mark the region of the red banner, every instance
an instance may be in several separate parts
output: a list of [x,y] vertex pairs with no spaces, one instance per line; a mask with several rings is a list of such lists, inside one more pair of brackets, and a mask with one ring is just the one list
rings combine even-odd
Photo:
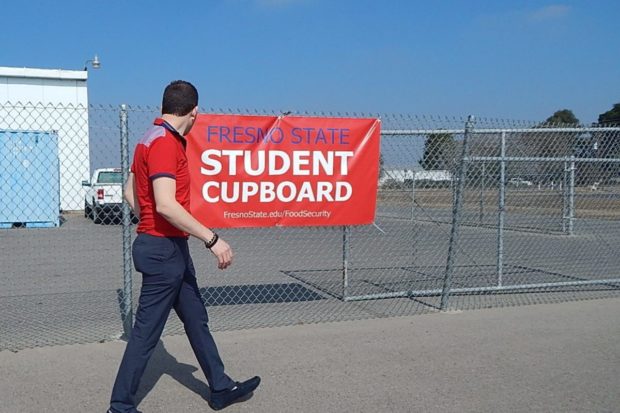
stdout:
[[323,118],[285,116],[280,117],[200,114],[188,137],[187,153],[191,179],[191,209],[195,217],[208,226],[217,228],[236,227],[353,225],[373,223],[374,219],[379,166],[380,124],[379,119]]

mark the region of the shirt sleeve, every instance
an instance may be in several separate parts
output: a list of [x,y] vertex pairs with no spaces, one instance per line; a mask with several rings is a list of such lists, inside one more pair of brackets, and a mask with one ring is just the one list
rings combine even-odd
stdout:
[[164,137],[155,140],[150,147],[147,160],[148,168],[148,174],[150,181],[160,177],[168,177],[176,180],[177,167],[176,144],[175,140]]

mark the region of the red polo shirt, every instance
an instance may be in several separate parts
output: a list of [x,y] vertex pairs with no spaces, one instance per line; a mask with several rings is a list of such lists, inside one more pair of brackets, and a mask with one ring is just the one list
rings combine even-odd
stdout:
[[158,118],[154,121],[154,125],[145,133],[136,146],[131,171],[135,175],[137,197],[140,209],[140,221],[136,232],[163,237],[188,237],[188,234],[178,229],[172,225],[156,211],[153,187],[153,180],[162,177],[168,177],[176,180],[176,199],[188,212],[190,207],[190,183],[188,166],[185,150],[186,142],[184,137],[178,133],[175,129],[162,119]]

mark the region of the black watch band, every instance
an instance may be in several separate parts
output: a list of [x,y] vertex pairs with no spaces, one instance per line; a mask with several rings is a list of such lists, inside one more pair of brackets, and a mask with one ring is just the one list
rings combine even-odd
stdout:
[[205,241],[205,246],[207,249],[211,249],[217,242],[219,239],[219,237],[217,233],[213,232],[213,237],[208,241],[209,242]]

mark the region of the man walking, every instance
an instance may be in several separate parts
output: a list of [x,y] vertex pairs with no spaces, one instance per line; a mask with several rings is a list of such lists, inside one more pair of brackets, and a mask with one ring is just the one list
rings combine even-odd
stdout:
[[135,268],[143,275],[142,287],[134,325],[113,388],[109,413],[139,413],[135,405],[135,399],[141,377],[161,335],[170,311],[173,307],[182,322],[194,353],[205,375],[211,390],[209,405],[216,410],[222,409],[250,394],[260,384],[260,378],[256,376],[244,382],[235,382],[227,374],[208,326],[208,316],[198,289],[194,268],[188,247],[188,235],[199,238],[216,257],[218,268],[223,270],[232,264],[233,252],[228,244],[194,218],[189,211],[190,197],[190,179],[185,151],[186,143],[184,136],[191,130],[198,112],[198,92],[190,82],[174,81],[167,86],[163,94],[162,115],[140,140],[135,150],[134,159],[125,189],[125,198],[134,212],[140,219],[132,251]]

